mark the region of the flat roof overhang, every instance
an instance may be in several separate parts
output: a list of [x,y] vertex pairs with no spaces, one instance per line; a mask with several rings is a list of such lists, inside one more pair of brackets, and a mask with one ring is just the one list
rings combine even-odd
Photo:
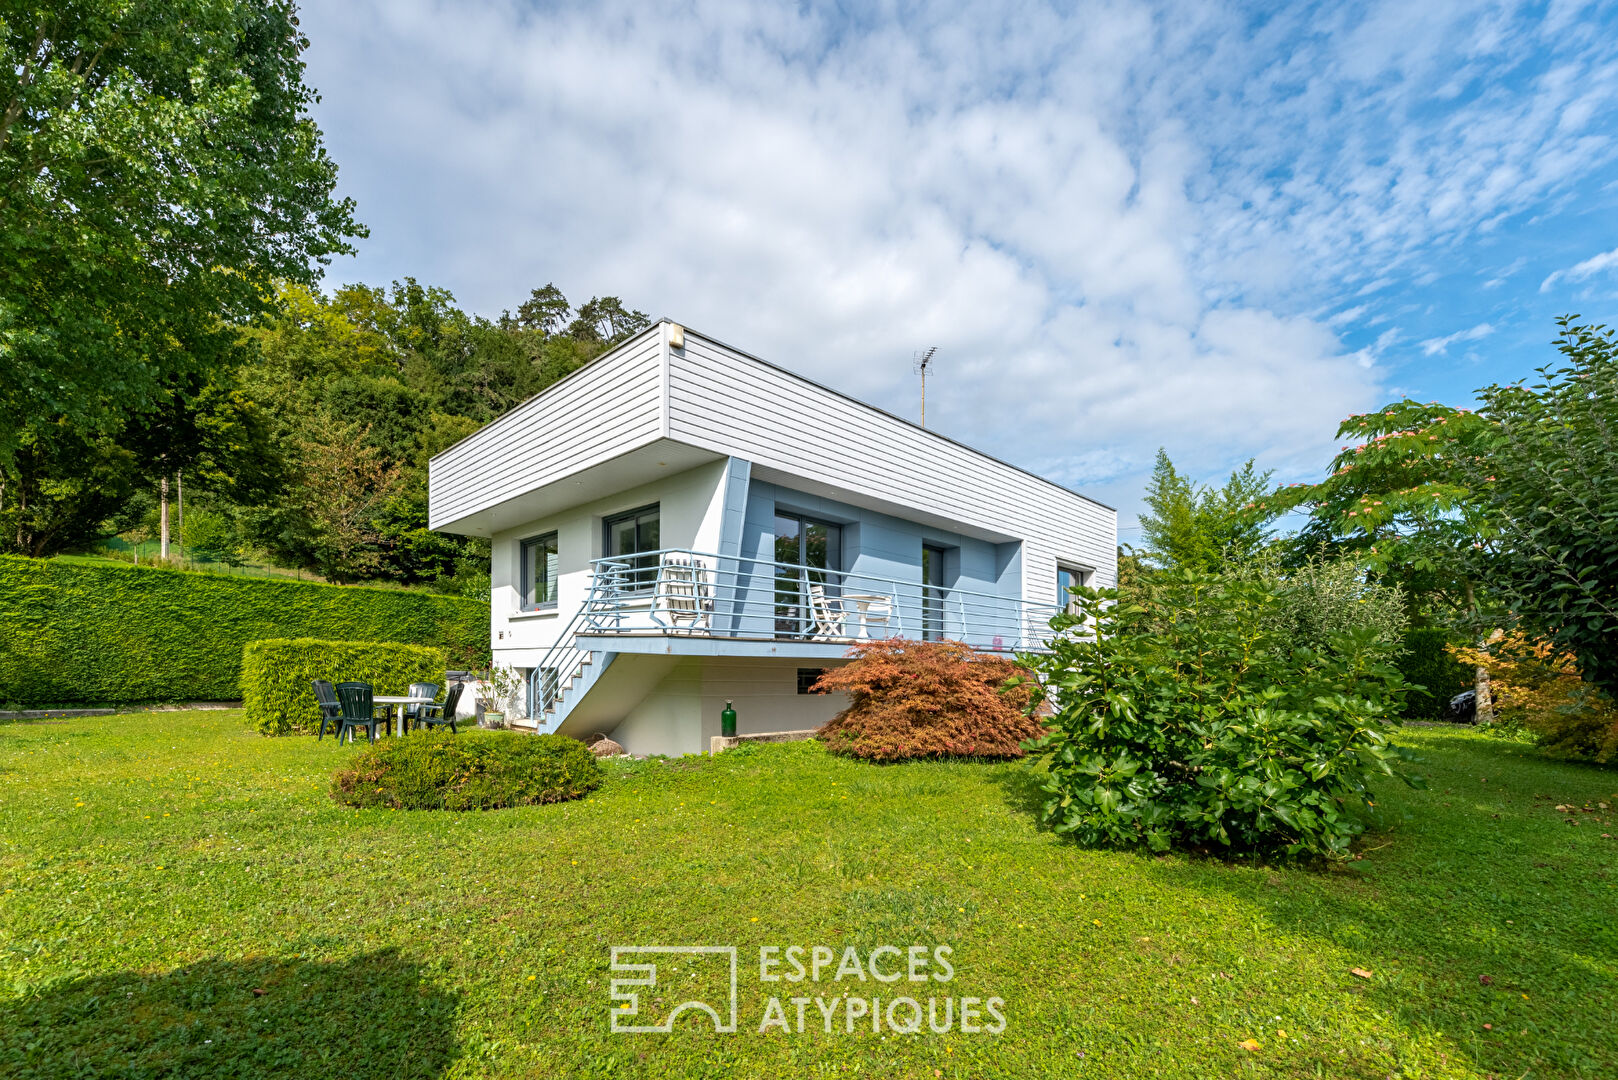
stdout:
[[[466,515],[433,525],[435,531],[486,537],[539,520],[578,505],[606,497],[703,465],[727,459],[725,453],[673,439],[661,438],[626,453]],[[1007,532],[959,520],[818,481],[757,463],[751,463],[751,476],[759,481],[830,499],[928,527],[997,544],[1021,540]]]
[[435,531],[485,537],[553,515],[577,505],[616,494],[698,466],[726,459],[722,454],[670,439],[659,439],[631,451],[461,517],[433,525]]

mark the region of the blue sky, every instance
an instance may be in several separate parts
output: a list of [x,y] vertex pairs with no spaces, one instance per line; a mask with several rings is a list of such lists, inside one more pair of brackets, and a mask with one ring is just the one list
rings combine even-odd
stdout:
[[791,5],[691,1],[677,5],[325,0],[304,6],[310,80],[324,95],[316,114],[371,235],[327,280],[381,283],[407,275],[450,288],[464,305],[492,317],[551,280],[576,301],[609,292],[908,416],[917,409],[911,352],[941,346],[927,401],[929,425],[1116,504],[1127,530],[1158,446],[1198,478],[1215,479],[1250,456],[1285,480],[1314,478],[1333,452],[1336,421],[1400,395],[1459,402],[1484,383],[1521,378],[1549,359],[1553,316],[1567,311],[1618,323],[1618,61],[1615,4],[1402,2],[1265,7],[1219,3]]

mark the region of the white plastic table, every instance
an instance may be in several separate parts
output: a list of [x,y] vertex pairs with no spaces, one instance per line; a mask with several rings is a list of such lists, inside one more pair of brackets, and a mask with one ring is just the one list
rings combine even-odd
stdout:
[[893,597],[886,594],[871,594],[843,593],[840,597],[847,613],[846,605],[853,604],[856,611],[848,613],[856,616],[858,623],[858,638],[869,638],[871,634],[871,624],[880,622],[886,631],[893,606]]
[[401,736],[406,735],[405,720],[405,706],[412,705],[434,704],[436,698],[431,697],[400,695],[373,695],[373,704],[397,705],[397,734]]

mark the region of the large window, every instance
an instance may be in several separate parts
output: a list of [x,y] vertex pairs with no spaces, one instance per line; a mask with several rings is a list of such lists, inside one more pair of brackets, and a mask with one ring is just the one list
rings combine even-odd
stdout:
[[812,633],[818,622],[827,622],[831,616],[832,600],[838,590],[838,573],[842,566],[842,529],[840,525],[806,518],[778,510],[775,517],[774,557],[776,564],[776,630],[779,635],[798,636]]
[[557,533],[552,532],[521,541],[520,604],[522,611],[556,607],[558,578],[557,560],[558,544]]
[[1059,565],[1057,571],[1058,606],[1065,612],[1078,614],[1078,602],[1071,589],[1086,586],[1088,579],[1088,572],[1081,569]]
[[[605,554],[610,558],[641,555],[657,551],[661,548],[659,506],[655,504],[626,513],[607,518],[605,522]],[[659,562],[654,554],[642,557],[622,559],[625,569],[621,581],[624,587],[639,591],[649,590],[655,585]]]

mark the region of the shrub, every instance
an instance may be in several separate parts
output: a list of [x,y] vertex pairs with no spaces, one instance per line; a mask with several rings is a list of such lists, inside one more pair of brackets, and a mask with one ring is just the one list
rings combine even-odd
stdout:
[[1396,661],[1402,676],[1409,686],[1402,715],[1410,719],[1440,719],[1445,717],[1448,702],[1456,695],[1473,688],[1474,671],[1458,661],[1448,649],[1450,631],[1439,626],[1408,629],[1403,638],[1404,649]]
[[375,694],[405,694],[411,682],[442,683],[446,669],[443,649],[389,642],[329,641],[310,638],[270,639],[248,643],[242,654],[242,688],[247,722],[262,734],[275,735],[318,731],[320,713],[310,684],[317,678],[333,682],[358,681],[371,683]]
[[1399,751],[1389,742],[1404,687],[1373,627],[1328,632],[1323,648],[1300,647],[1278,626],[1279,591],[1259,580],[1184,572],[1157,576],[1118,604],[1116,591],[1083,591],[1078,615],[1058,615],[1052,654],[1022,658],[1042,680],[1054,707],[1048,732],[1028,747],[1046,766],[1044,820],[1086,844],[1340,855],[1362,828],[1355,811],[1371,804],[1369,780],[1398,774]]
[[163,569],[87,565],[0,555],[0,701],[58,704],[240,699],[243,647],[252,640],[308,636],[345,640],[390,640],[445,648],[469,669],[488,663],[488,604],[414,591],[363,588]]
[[1010,659],[973,653],[966,645],[953,641],[921,642],[897,638],[856,645],[851,663],[823,674],[813,687],[816,692],[843,691],[851,694],[850,704],[818,732],[832,752],[875,761],[946,757],[1011,758],[1024,756],[1021,742],[1041,734],[1040,722],[1026,715],[1033,695],[1028,684],[1001,689],[1021,671]]
[[1517,629],[1509,633],[1496,633],[1483,649],[1458,647],[1450,650],[1461,663],[1487,668],[1497,721],[1507,729],[1525,727],[1539,745],[1560,756],[1605,762],[1618,758],[1618,707],[1609,696],[1582,678],[1573,652],[1559,650],[1547,639],[1533,639]]
[[335,800],[348,806],[411,809],[477,810],[557,802],[580,798],[601,785],[604,772],[589,748],[579,741],[559,735],[529,735],[512,732],[469,730],[458,735],[448,732],[417,732],[403,738],[385,739],[364,749],[353,761],[334,775],[331,794]]
[[1362,564],[1351,558],[1313,558],[1302,566],[1286,569],[1271,566],[1260,570],[1257,575],[1275,594],[1274,602],[1265,607],[1267,624],[1283,639],[1316,650],[1326,648],[1334,635],[1353,632],[1361,628],[1369,630],[1382,658],[1392,659],[1400,650],[1406,625],[1405,596],[1400,588],[1370,581]]

